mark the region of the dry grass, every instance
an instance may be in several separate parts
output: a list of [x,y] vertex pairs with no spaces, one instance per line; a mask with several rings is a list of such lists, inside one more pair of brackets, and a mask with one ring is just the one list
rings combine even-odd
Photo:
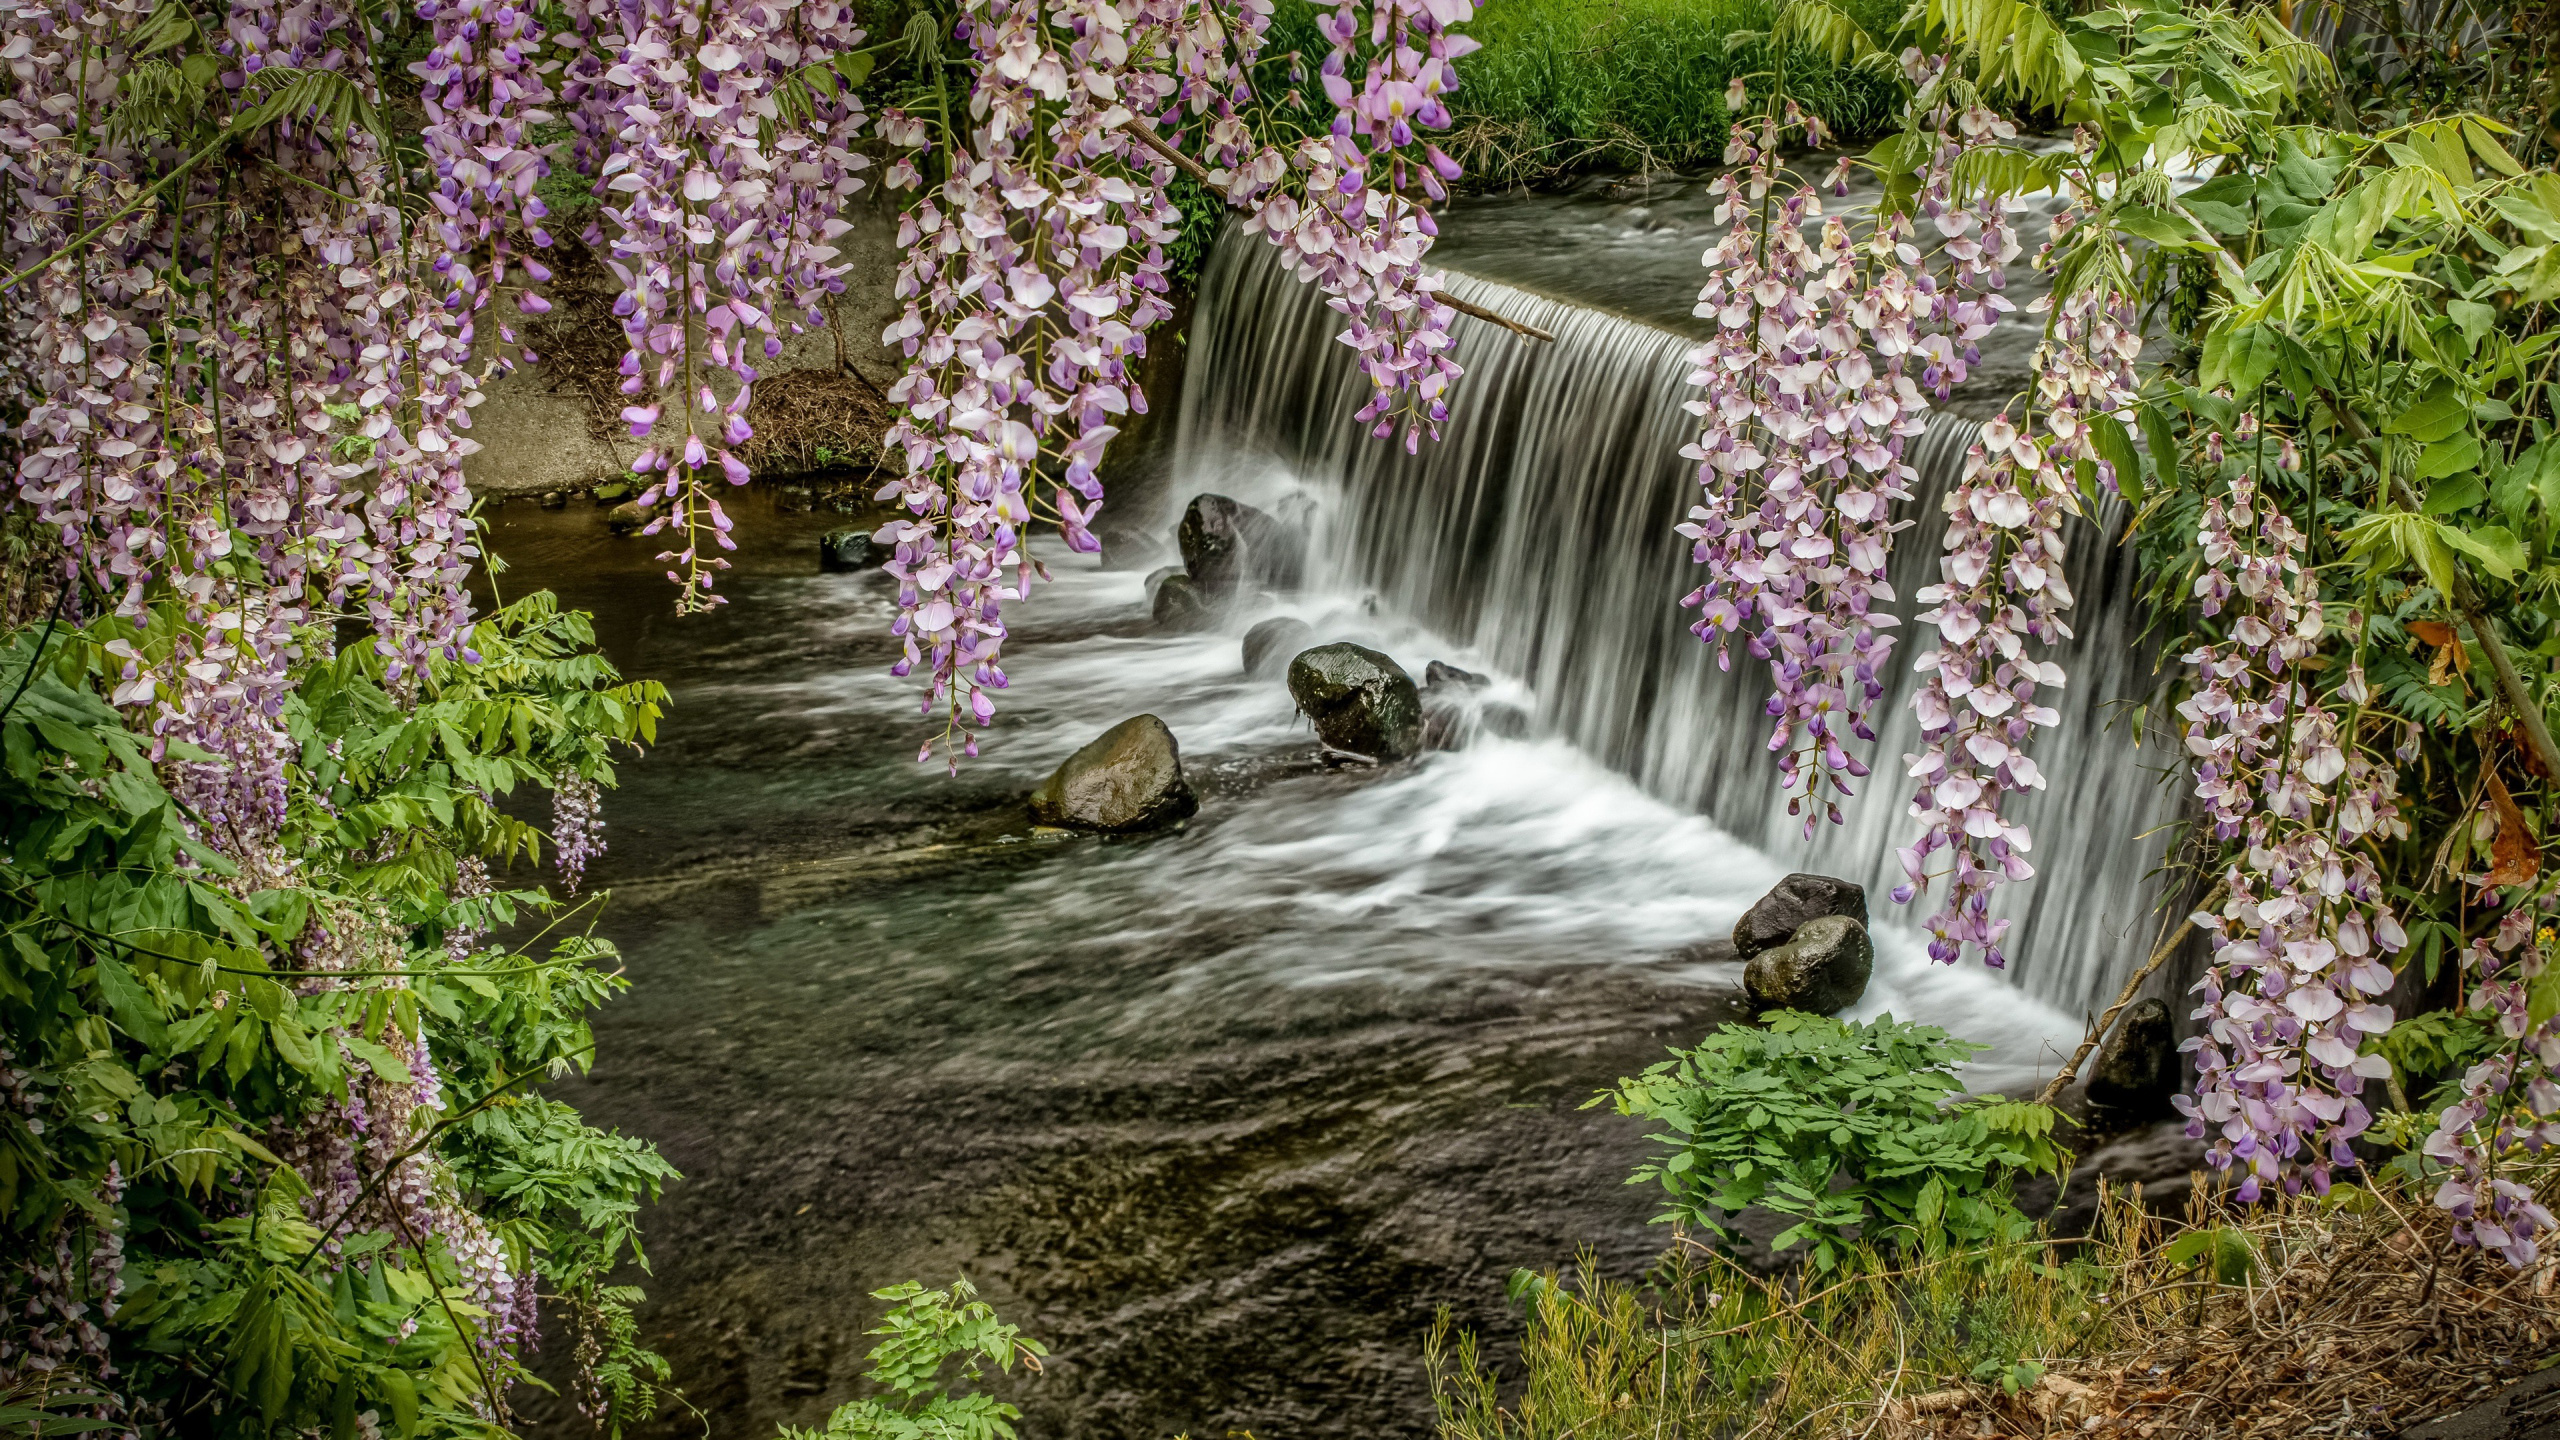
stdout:
[[[775,478],[828,470],[867,471],[879,462],[880,440],[894,413],[883,395],[844,365],[839,335],[837,368],[778,371],[758,381],[746,416],[755,433],[743,457],[760,478]],[[613,290],[608,276],[589,247],[564,240],[550,257],[555,269],[552,311],[527,326],[527,341],[540,357],[535,373],[548,383],[569,388],[584,400],[589,433],[610,446],[630,443],[620,413],[627,401],[619,389],[626,337],[612,310]]]
[[[2112,1202],[2123,1291],[2112,1298],[2114,1350],[2085,1360],[2065,1359],[2032,1391],[2015,1397],[1971,1387],[1891,1408],[1877,1434],[1899,1440],[1961,1436],[2093,1434],[2211,1440],[2242,1436],[2384,1435],[2477,1402],[2560,1352],[2560,1304],[2553,1299],[2554,1257],[2519,1272],[2494,1256],[2452,1247],[2448,1216],[2389,1185],[2342,1190],[2343,1204],[2294,1201],[2226,1229],[2247,1236],[2259,1259],[2240,1284],[2219,1284],[2168,1260],[2169,1227],[2140,1210],[2137,1193]],[[2212,1225],[2199,1200],[2181,1230]]]
[[2451,1247],[2449,1220],[2404,1186],[2387,1181],[2227,1214],[2200,1183],[2183,1219],[2149,1214],[2137,1190],[2102,1194],[2098,1229],[2086,1242],[2041,1242],[1934,1256],[1868,1256],[1841,1273],[1760,1277],[1685,1244],[1643,1288],[1584,1277],[1533,1285],[1519,1377],[1498,1377],[1471,1337],[1440,1327],[1428,1348],[1445,1440],[1626,1440],[1669,1435],[1745,1440],[1822,1436],[1882,1440],[2086,1436],[2211,1440],[2281,1436],[2383,1436],[2474,1403],[2560,1352],[2553,1259],[2518,1273],[2496,1257]]
[[755,433],[743,458],[760,475],[782,475],[834,470],[870,471],[881,461],[881,438],[893,418],[893,408],[866,380],[846,371],[796,370],[774,374],[757,382],[745,417]]

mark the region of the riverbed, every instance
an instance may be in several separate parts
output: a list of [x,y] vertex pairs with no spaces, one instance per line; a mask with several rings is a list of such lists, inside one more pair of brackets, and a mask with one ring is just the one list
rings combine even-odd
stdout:
[[[687,1175],[647,1217],[646,1329],[700,1414],[669,1414],[642,1434],[769,1435],[777,1422],[812,1424],[855,1389],[882,1285],[965,1277],[1053,1351],[1042,1374],[1003,1384],[1033,1436],[1421,1434],[1430,1413],[1419,1343],[1442,1305],[1499,1342],[1517,1326],[1501,1283],[1514,1268],[1592,1263],[1632,1277],[1663,1247],[1652,1193],[1620,1183],[1648,1148],[1638,1125],[1584,1105],[1598,1089],[1737,1015],[1738,968],[1713,944],[1785,868],[1552,737],[1500,740],[1385,771],[1328,771],[1279,681],[1243,676],[1236,631],[1167,636],[1149,625],[1144,576],[1057,552],[1007,654],[1014,685],[981,757],[955,777],[912,758],[926,729],[911,682],[891,678],[887,577],[816,573],[816,537],[843,516],[783,508],[760,486],[735,505],[744,542],[717,612],[679,619],[649,540],[609,536],[600,510],[507,505],[493,519],[509,592],[540,584],[598,615],[601,643],[627,673],[667,682],[674,700],[657,745],[609,798],[604,931],[627,955],[633,991],[599,1015],[595,1074],[557,1088],[599,1124],[652,1138]],[[1020,797],[1070,750],[1121,718],[1150,711],[1172,726],[1203,806],[1180,830],[1129,840],[1034,835]],[[2024,1081],[2075,1029],[1989,976],[1929,967],[1909,934],[1888,928],[1865,1014],[1890,1007],[1999,1040],[1982,1082]],[[1293,602],[1324,636],[1373,642],[1418,672],[1431,659],[1483,663],[1354,593]]]

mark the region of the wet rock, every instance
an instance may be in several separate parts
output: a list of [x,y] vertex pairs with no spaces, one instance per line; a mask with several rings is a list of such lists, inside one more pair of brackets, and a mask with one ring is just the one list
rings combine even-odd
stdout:
[[1848,916],[1864,926],[1868,915],[1862,886],[1839,878],[1798,872],[1787,876],[1743,914],[1733,930],[1733,941],[1739,955],[1746,960],[1791,938],[1807,921],[1826,916]]
[[1864,924],[1848,915],[1830,914],[1808,920],[1784,943],[1763,949],[1750,957],[1745,970],[1745,990],[1757,1010],[1786,1009],[1829,1015],[1854,1003],[1862,996],[1873,970],[1873,949]]
[[819,542],[819,567],[822,573],[848,573],[876,568],[894,555],[894,547],[880,544],[872,539],[872,533],[868,529],[848,528],[828,532]]
[[1258,623],[1247,632],[1242,643],[1242,657],[1245,673],[1250,676],[1263,676],[1284,669],[1289,659],[1312,643],[1314,632],[1304,621],[1291,617],[1278,617]]
[[2146,1113],[2165,1111],[2169,1097],[2179,1089],[2181,1076],[2174,1021],[2168,1004],[2157,998],[2143,998],[2128,1008],[2112,1035],[2102,1044],[2088,1078],[2087,1091],[2091,1103],[2121,1112]]
[[1157,716],[1143,714],[1120,723],[1074,753],[1034,792],[1030,800],[1031,815],[1036,823],[1093,831],[1130,832],[1157,828],[1197,812],[1197,797],[1183,775],[1176,738]]
[[1187,632],[1211,629],[1217,624],[1222,606],[1219,598],[1205,591],[1189,575],[1175,574],[1161,581],[1156,590],[1152,610],[1153,621],[1159,628]]
[[1328,746],[1381,761],[1403,760],[1421,751],[1423,718],[1419,691],[1408,674],[1386,655],[1354,644],[1338,643],[1300,652],[1290,663],[1287,683],[1300,711],[1309,717],[1320,740]]
[[540,497],[541,508],[548,510],[556,510],[565,508],[569,497],[565,491],[554,490],[545,492]]
[[817,500],[814,491],[804,487],[783,487],[777,490],[775,502],[777,513],[808,513],[816,508]]
[[627,501],[609,510],[606,517],[607,526],[615,535],[626,535],[635,533],[647,525],[655,516],[654,510],[631,501]]
[[1484,689],[1492,683],[1489,677],[1434,660],[1427,665],[1423,682],[1425,690],[1436,690],[1446,687],[1472,691]]
[[1165,566],[1150,572],[1144,579],[1144,590],[1151,604],[1163,581],[1170,577],[1184,573],[1180,566]]
[[1298,587],[1304,567],[1304,535],[1269,514],[1222,495],[1197,495],[1185,509],[1177,536],[1186,571],[1197,585],[1213,593],[1232,593],[1258,586],[1283,591]]
[[1445,689],[1426,688],[1421,692],[1423,707],[1423,740],[1426,750],[1460,750],[1486,738],[1521,739],[1529,733],[1530,716],[1518,707],[1504,702],[1488,702],[1463,693],[1453,696]]
[[592,492],[592,499],[599,506],[608,506],[631,499],[634,495],[634,487],[626,481],[611,481],[597,486]]

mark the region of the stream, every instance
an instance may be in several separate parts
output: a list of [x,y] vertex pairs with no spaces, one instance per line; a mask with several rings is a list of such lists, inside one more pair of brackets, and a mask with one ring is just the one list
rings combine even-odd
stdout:
[[[1648,1149],[1642,1125],[1582,1106],[1600,1089],[1739,1014],[1739,968],[1718,945],[1742,910],[1790,869],[1836,868],[1739,823],[1777,789],[1758,731],[1723,701],[1674,701],[1701,667],[1611,679],[1610,658],[1684,643],[1678,577],[1651,554],[1568,575],[1505,566],[1496,518],[1615,478],[1656,509],[1654,439],[1612,439],[1608,466],[1537,470],[1541,439],[1459,432],[1424,461],[1480,477],[1453,497],[1443,471],[1379,478],[1380,455],[1294,445],[1252,416],[1291,402],[1219,357],[1259,326],[1266,364],[1317,367],[1292,393],[1324,405],[1334,345],[1295,355],[1271,316],[1239,309],[1261,259],[1227,236],[1204,288],[1178,460],[1159,534],[1188,494],[1221,486],[1262,503],[1301,493],[1317,502],[1318,582],[1197,636],[1155,632],[1142,571],[1044,551],[1057,579],[1019,611],[1000,720],[957,778],[916,762],[918,688],[893,677],[886,576],[816,573],[817,536],[848,521],[761,485],[742,492],[725,608],[680,620],[650,539],[610,537],[600,509],[511,503],[492,515],[506,594],[543,586],[596,615],[601,644],[627,675],[663,680],[674,698],[657,744],[605,804],[611,850],[592,873],[634,986],[598,1016],[595,1073],[553,1088],[599,1125],[650,1137],[686,1175],[646,1217],[645,1336],[672,1360],[689,1404],[640,1434],[761,1438],[854,1396],[885,1284],[966,1278],[1052,1352],[1041,1375],[998,1382],[1030,1437],[1423,1435],[1431,1412],[1420,1344],[1441,1306],[1500,1345],[1518,1335],[1502,1282],[1514,1268],[1590,1264],[1632,1278],[1664,1247],[1652,1192],[1621,1183]],[[1281,682],[1242,674],[1240,632],[1276,612],[1387,651],[1417,675],[1434,659],[1493,674],[1496,694],[1539,717],[1529,734],[1378,771],[1325,769]],[[1854,1013],[1926,1020],[1995,1046],[1968,1079],[1977,1089],[2030,1085],[2077,1042],[2079,997],[2105,980],[2094,959],[2049,1003],[1979,968],[1932,966],[1902,915],[1878,914],[1876,979]],[[1138,712],[1169,724],[1203,804],[1179,830],[1134,839],[1033,835],[1021,797],[1076,746]],[[1620,401],[1658,383],[1669,332],[1592,309],[1547,366],[1618,364]],[[1762,787],[1722,802],[1643,759],[1654,743],[1756,755],[1714,784]],[[2146,899],[2136,876],[2073,910],[2073,937],[2129,929]],[[1635,608],[1549,634],[1569,592]],[[1385,563],[1377,526],[1417,521],[1454,518]],[[1467,379],[1481,404],[1520,403],[1500,358]],[[550,1435],[585,1432],[561,1401],[531,1396],[526,1417]],[[1603,734],[1589,712],[1614,696],[1635,712]],[[2185,1171],[2174,1145],[2154,1135],[2152,1169]],[[542,1367],[558,1379],[569,1340],[551,1335]],[[1890,823],[1902,805],[1882,786],[1866,807]]]

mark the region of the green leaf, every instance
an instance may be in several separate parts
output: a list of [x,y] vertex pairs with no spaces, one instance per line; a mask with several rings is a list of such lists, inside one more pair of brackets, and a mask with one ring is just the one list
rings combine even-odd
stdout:
[[2529,560],[2521,541],[2503,527],[2493,526],[2467,532],[2455,526],[2439,523],[2438,528],[2448,546],[2478,561],[2499,581],[2509,580],[2528,567]]
[[2141,428],[2153,475],[2165,485],[2175,486],[2177,479],[2179,453],[2173,427],[2163,405],[2145,402],[2137,411],[2137,420]]
[[2423,513],[2435,517],[2443,517],[2478,505],[2486,496],[2487,490],[2476,473],[2465,471],[2432,484],[2425,495]]
[[2099,454],[2113,469],[2118,490],[2128,502],[2139,503],[2143,494],[2140,457],[2126,428],[2115,416],[2102,413],[2092,418],[2091,425],[2093,443]]
[[2448,438],[2469,423],[2468,407],[2461,393],[2450,379],[2439,381],[2421,398],[2386,425],[2385,433],[2408,436],[2424,444]]
[[2274,370],[2279,352],[2274,333],[2265,326],[2252,324],[2236,326],[2217,326],[2205,341],[2198,383],[2209,389],[2226,385],[2243,397],[2256,389]]
[[2115,211],[2112,219],[2117,230],[2171,250],[2196,250],[2205,248],[2190,227],[2168,213],[2136,205],[2125,205]]
[[[2425,445],[2413,470],[2414,478],[2421,481],[2432,481],[2474,468],[2481,458],[2482,448],[2477,432],[2465,429],[2454,436]],[[2429,513],[2444,513],[2437,510],[2432,492],[2428,504]]]
[[2178,196],[2178,205],[2218,235],[2236,237],[2246,234],[2250,225],[2250,204],[2256,188],[2256,181],[2243,171],[2214,178]]
[[161,1007],[124,962],[110,955],[100,955],[95,967],[96,984],[121,1029],[150,1049],[163,1050],[167,1044],[166,1019]]
[[2476,350],[2480,338],[2494,327],[2497,313],[2493,307],[2469,301],[2453,300],[2446,303],[2446,311],[2464,336],[2467,344]]

